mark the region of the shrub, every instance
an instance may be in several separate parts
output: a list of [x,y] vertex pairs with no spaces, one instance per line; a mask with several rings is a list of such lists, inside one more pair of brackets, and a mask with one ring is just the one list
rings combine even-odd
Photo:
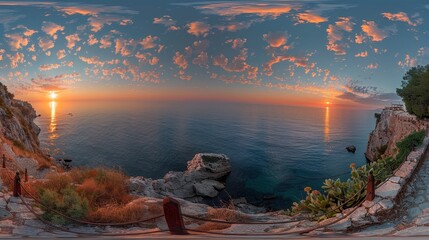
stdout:
[[[58,211],[63,213],[68,216],[78,219],[82,219],[86,217],[89,209],[89,205],[87,199],[80,196],[75,190],[70,187],[61,190],[60,193],[50,189],[45,189],[41,188],[39,191],[40,200],[43,205],[47,207]],[[50,211],[45,211],[43,216],[46,220],[51,221],[57,224],[63,224],[67,222],[67,219]]]
[[424,66],[420,66],[414,67],[407,71],[407,72],[403,78],[402,84],[402,88],[397,88],[397,93],[403,100],[406,106],[408,112],[415,115],[420,118],[429,117],[429,65]]
[[331,217],[345,209],[352,207],[359,203],[366,195],[365,191],[361,191],[366,185],[368,175],[372,170],[376,184],[381,182],[390,177],[394,170],[399,167],[411,151],[412,147],[419,145],[423,142],[425,135],[424,131],[412,133],[399,142],[397,144],[398,151],[395,157],[387,157],[360,167],[356,168],[355,164],[351,164],[351,177],[345,181],[338,179],[326,179],[322,187],[323,193],[317,190],[313,190],[309,187],[305,187],[306,197],[298,203],[294,202],[292,207],[286,212],[291,215],[301,213],[309,214],[317,219],[322,220]]

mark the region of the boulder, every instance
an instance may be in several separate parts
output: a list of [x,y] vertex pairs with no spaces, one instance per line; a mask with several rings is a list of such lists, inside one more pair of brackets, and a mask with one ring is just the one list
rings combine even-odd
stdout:
[[210,197],[212,198],[218,195],[218,191],[215,189],[213,185],[208,185],[201,183],[197,183],[193,185],[196,195],[198,195],[204,197]]
[[218,195],[221,190],[225,188],[225,185],[218,180],[225,178],[232,170],[228,157],[224,154],[204,153],[200,153],[195,155],[193,159],[187,163],[187,170],[183,172],[170,171],[161,179],[154,180],[141,177],[133,177],[128,180],[128,189],[135,194],[150,197],[158,198],[166,196],[185,199],[196,202],[202,199],[201,197],[214,197]]
[[357,148],[353,145],[349,145],[351,146],[346,147],[346,150],[349,152],[355,153],[356,149]]

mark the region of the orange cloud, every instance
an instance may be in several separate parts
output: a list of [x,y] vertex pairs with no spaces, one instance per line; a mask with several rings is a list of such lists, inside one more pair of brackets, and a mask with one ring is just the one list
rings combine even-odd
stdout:
[[362,52],[355,54],[355,57],[362,57],[363,58],[368,56],[368,52],[367,51],[363,51],[365,52]]
[[389,32],[394,31],[396,31],[394,29],[388,30],[390,29],[381,29],[376,25],[374,21],[364,21],[364,22],[361,26],[362,30],[372,41],[377,42],[381,41],[387,37],[389,36]]
[[194,21],[196,22],[192,22],[187,25],[188,29],[187,31],[188,33],[196,36],[200,36],[200,35],[204,37],[207,36],[208,33],[211,27],[209,24],[199,21]]
[[54,42],[50,39],[46,37],[41,37],[43,38],[39,38],[39,44],[38,42],[39,47],[41,47],[44,52],[45,52],[50,49],[54,47]]
[[276,48],[281,47],[281,46],[286,44],[287,42],[287,38],[285,33],[283,32],[279,32],[275,33],[271,33],[263,34],[263,39],[268,42],[270,46]]
[[268,16],[277,17],[283,14],[289,13],[293,9],[299,9],[298,5],[294,4],[276,3],[250,2],[224,2],[220,3],[216,3],[199,6],[195,7],[201,10],[206,13],[215,14],[223,16],[234,16],[244,14],[253,14],[261,16]]
[[173,55],[173,60],[174,64],[176,64],[180,68],[184,70],[187,69],[188,65],[188,63],[184,56],[185,55],[183,55],[178,52],[177,51],[174,57]]
[[409,18],[405,12],[399,12],[397,13],[382,13],[383,17],[384,17],[392,21],[400,21],[405,22],[412,26],[416,26],[417,24],[412,22]]
[[415,58],[410,57],[410,55],[408,54],[406,54],[405,59],[403,61],[399,61],[398,64],[400,66],[403,68],[406,67],[408,68],[413,67],[417,65],[417,59]]
[[28,45],[29,41],[29,39],[20,35],[21,34],[5,34],[5,37],[9,39],[8,43],[12,51],[16,51]]
[[18,67],[19,62],[20,63],[24,63],[24,54],[22,53],[16,53],[13,55],[9,55],[9,54],[7,55],[10,60],[11,64],[11,68],[13,69],[17,67]]
[[328,21],[328,19],[324,17],[322,17],[318,15],[313,13],[308,12],[306,13],[299,13],[297,14],[298,22],[301,23],[312,23],[317,24]]
[[64,30],[64,26],[59,25],[55,23],[49,22],[43,22],[42,29],[45,33],[55,38],[56,38],[55,36],[57,32],[62,31]]
[[65,57],[65,50],[63,49],[64,50],[59,50],[57,53],[57,57],[59,60]]
[[245,38],[238,38],[234,39],[229,39],[224,43],[232,43],[232,47],[233,49],[242,48],[247,41],[247,39]]
[[76,44],[78,42],[82,39],[79,38],[79,36],[76,32],[75,34],[69,35],[64,38],[67,40],[67,48],[72,49]]
[[336,55],[345,55],[346,53],[346,48],[349,46],[345,43],[340,43],[343,39],[343,32],[350,32],[352,31],[353,23],[350,22],[350,18],[346,18],[342,17],[341,16],[340,21],[335,22],[335,25],[331,24],[328,27],[326,31],[327,31],[327,40],[328,38],[327,50],[335,52]]
[[56,69],[60,67],[62,65],[58,64],[43,64],[45,65],[41,65],[39,68],[40,71],[48,71],[52,69]]
[[143,49],[149,49],[153,48],[157,46],[157,42],[156,44],[155,42],[160,39],[156,36],[152,36],[150,35],[146,37],[139,43],[143,46]]

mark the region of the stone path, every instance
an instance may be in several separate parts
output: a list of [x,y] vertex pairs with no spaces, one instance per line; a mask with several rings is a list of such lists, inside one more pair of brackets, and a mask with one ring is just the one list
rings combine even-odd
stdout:
[[369,227],[352,235],[359,236],[375,236],[379,235],[402,236],[427,236],[429,239],[429,154],[427,154],[418,173],[414,176],[413,180],[409,183],[400,206],[399,206],[396,219],[392,220],[380,225]]

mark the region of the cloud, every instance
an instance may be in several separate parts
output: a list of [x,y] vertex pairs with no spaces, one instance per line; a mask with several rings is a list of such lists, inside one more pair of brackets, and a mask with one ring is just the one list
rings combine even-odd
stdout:
[[104,65],[106,62],[100,60],[98,56],[88,57],[80,56],[79,59],[84,62],[88,64],[93,65],[104,66]]
[[[25,17],[26,16],[15,11],[6,9],[0,9],[0,23],[3,25],[4,31],[9,31],[10,27],[10,23],[11,24]],[[1,1],[0,4],[1,6]]]
[[115,54],[119,54],[124,57],[126,56],[130,56],[131,54],[134,50],[136,46],[136,43],[134,39],[116,39],[115,44]]
[[275,64],[285,61],[286,61],[290,62],[299,67],[303,67],[305,68],[309,67],[308,63],[308,59],[304,57],[286,56],[272,56],[272,58],[267,62],[262,65],[263,69],[265,75],[270,76],[273,74],[272,66]]
[[97,44],[99,42],[95,37],[93,34],[90,34],[88,37],[88,42],[87,40],[88,45],[92,46],[93,45]]
[[19,63],[24,63],[24,54],[22,53],[16,53],[12,55],[7,55],[10,60],[11,64],[11,67],[12,69],[17,68]]
[[63,49],[64,50],[59,50],[56,55],[57,55],[58,60],[59,60],[65,57],[66,55],[65,54],[65,50]]
[[53,69],[57,69],[62,65],[58,64],[43,64],[45,65],[41,65],[39,68],[40,71],[48,71]]
[[115,22],[120,22],[124,19],[122,17],[112,16],[108,15],[110,16],[96,16],[88,18],[89,24],[91,27],[91,31],[96,32],[100,31],[104,26],[105,25],[110,25]]
[[382,29],[378,27],[374,21],[365,21],[364,19],[364,23],[361,26],[362,31],[368,36],[371,41],[377,42],[381,41],[387,37],[388,37],[390,33],[396,32],[396,28],[393,27],[387,28]]
[[249,14],[261,16],[277,17],[283,14],[288,14],[291,10],[299,8],[299,4],[286,3],[282,2],[243,2],[220,2],[207,4],[203,4],[195,6],[195,8],[200,10],[206,14],[214,14],[222,16],[235,16],[243,14]]
[[80,41],[82,39],[80,39],[78,34],[76,33],[74,34],[72,34],[65,37],[65,38],[67,41],[67,48],[72,49],[74,46],[75,48],[76,43]]
[[372,63],[366,66],[368,67],[365,68],[370,69],[377,69],[379,65],[377,64],[379,63]]
[[353,28],[353,23],[351,23],[350,18],[348,18],[342,17],[338,19],[340,20],[335,22],[335,25],[331,24],[329,24],[329,25],[326,31],[327,31],[327,36],[328,42],[327,47],[326,45],[327,50],[334,52],[337,55],[345,55],[346,53],[346,49],[348,48],[348,44],[346,43],[341,42],[343,39],[343,32],[351,32]]
[[232,43],[232,46],[231,46],[233,49],[242,48],[247,41],[247,39],[245,38],[237,38],[235,39],[229,39],[224,43]]
[[349,83],[343,87],[344,92],[336,97],[342,99],[348,100],[359,103],[369,105],[377,105],[384,106],[389,103],[400,100],[400,98],[394,93],[383,93],[379,91],[376,87],[368,86],[359,86],[353,83]]
[[184,70],[186,70],[188,66],[188,63],[185,57],[180,52],[176,52],[175,56],[173,56],[173,63],[177,65],[180,68]]
[[16,33],[17,34],[5,34],[5,37],[9,39],[8,44],[11,47],[9,48],[13,51],[16,51],[28,45],[29,41],[29,38],[22,36],[21,35]]
[[42,27],[42,31],[43,31],[47,34],[55,38],[57,32],[60,32],[64,30],[64,26],[59,25],[55,23],[49,22],[43,22]]
[[364,58],[368,56],[368,52],[367,51],[363,51],[365,52],[362,52],[355,54],[355,57],[360,57]]
[[255,67],[250,65],[246,62],[247,60],[247,50],[248,49],[245,48],[241,49],[238,55],[234,56],[231,60],[226,57],[222,54],[218,55],[213,58],[213,65],[221,67],[224,70],[228,72],[243,72],[247,71],[247,77],[251,79],[255,79],[257,76],[258,71],[258,67]]
[[271,47],[277,48],[282,46],[286,44],[287,42],[287,37],[285,32],[277,32],[273,33],[269,32],[271,33],[263,34],[263,39],[268,42]]
[[102,48],[102,49],[111,47],[112,43],[110,40],[111,36],[109,35],[104,35],[100,40],[100,48]]
[[50,39],[46,37],[42,37],[40,38],[39,39],[39,44],[38,42],[39,48],[40,46],[45,53],[48,49],[50,49],[54,47],[54,43],[53,40]]
[[157,46],[157,42],[156,44],[155,42],[160,39],[156,36],[152,36],[150,35],[141,40],[140,43],[143,47],[143,49],[149,49],[153,48]]
[[154,18],[153,24],[161,24],[169,28],[167,29],[172,31],[179,30],[180,28],[176,26],[176,21],[172,19],[169,15],[164,15],[163,17],[159,18]]
[[322,17],[314,13],[308,12],[304,13],[298,13],[297,15],[298,23],[312,23],[317,24],[321,23],[329,21],[328,20],[328,18]]
[[408,68],[413,67],[417,65],[417,59],[415,58],[410,57],[410,55],[408,54],[406,54],[405,59],[403,61],[399,61],[398,64],[400,66],[403,68],[407,67]]
[[203,66],[201,67],[206,67],[207,69],[208,65],[208,56],[207,52],[201,51],[203,52],[201,52],[193,59],[192,63],[196,65]]
[[62,91],[67,89],[69,85],[71,85],[79,81],[80,81],[80,74],[75,72],[76,73],[70,73],[57,75],[52,77],[47,77],[39,75],[37,78],[32,78],[31,81],[31,85],[32,85],[30,89],[33,90],[42,92],[57,91]]
[[192,22],[187,25],[188,29],[187,32],[190,34],[197,36],[203,36],[203,37],[207,36],[209,31],[211,28],[212,27],[208,24],[200,21],[194,21],[196,22]]
[[23,25],[18,25],[18,26],[13,29],[13,30],[18,29],[22,29],[24,30],[23,33],[24,36],[29,37],[38,32],[38,31],[31,29],[30,29]]
[[405,22],[412,26],[417,26],[417,24],[412,22],[409,18],[405,12],[391,13],[384,12],[386,13],[382,13],[383,17],[384,17],[392,21],[400,21]]
[[62,5],[57,3],[55,7],[57,10],[65,13],[68,15],[80,14],[81,15],[90,15],[95,16],[99,15],[103,13],[128,14],[137,14],[140,12],[133,10],[131,10],[121,6],[113,6],[98,4],[84,4],[80,3],[79,5],[74,6],[66,5]]

